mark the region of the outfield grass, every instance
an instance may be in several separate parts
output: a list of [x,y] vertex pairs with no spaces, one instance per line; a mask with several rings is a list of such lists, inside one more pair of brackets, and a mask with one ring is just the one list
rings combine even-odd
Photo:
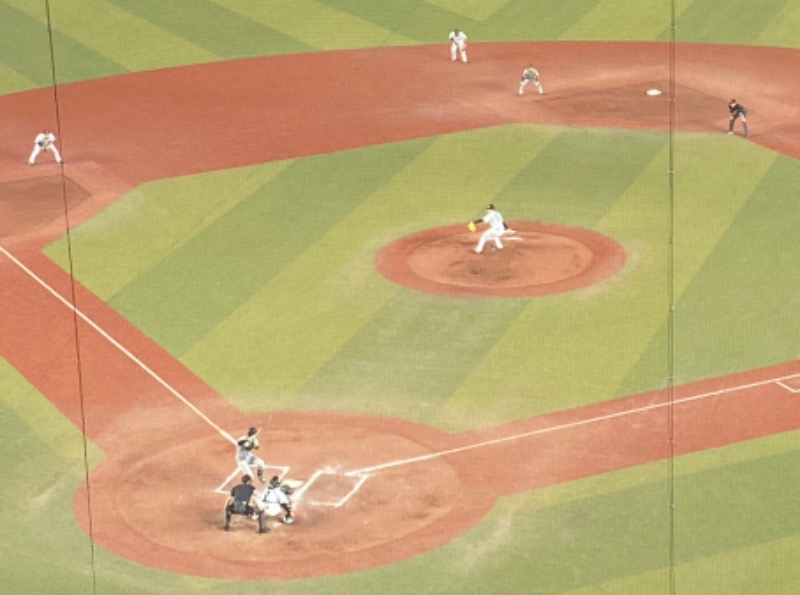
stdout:
[[[796,161],[722,135],[680,135],[676,144],[675,275],[670,288],[668,263],[670,200],[665,184],[668,165],[667,135],[660,133],[512,126],[387,145],[148,184],[136,190],[72,232],[76,277],[245,411],[272,408],[339,409],[404,417],[454,430],[516,419],[663,387],[667,377],[667,328],[670,290],[675,294],[675,377],[682,383],[797,358],[792,315],[769,316],[779,304],[796,302],[797,281],[781,270],[759,274],[765,262],[784,263],[798,241],[791,222],[774,209],[777,201],[789,208],[785,187],[800,175]],[[617,276],[595,287],[538,299],[453,299],[425,294],[388,283],[372,266],[376,251],[399,236],[430,227],[469,220],[487,199],[496,202],[511,219],[542,220],[597,229],[623,244],[629,262]],[[64,238],[48,248],[49,256],[66,267]],[[698,157],[714,153],[719,165],[710,172]],[[517,157],[495,163],[486,163],[486,155]],[[457,143],[461,159],[447,159]],[[200,194],[186,218],[179,214]],[[747,287],[747,300],[732,286]],[[471,189],[454,197],[452,187]],[[286,233],[284,218],[297,223]],[[311,177],[324,183],[304,184]]]
[[[62,83],[110,75],[212,61],[301,52],[400,45],[446,43],[448,31],[458,27],[466,31],[473,42],[545,40],[613,40],[668,41],[671,37],[672,2],[664,0],[643,3],[635,0],[549,0],[532,4],[527,0],[404,0],[392,3],[369,0],[175,0],[72,0],[50,3],[56,81]],[[724,9],[714,0],[677,0],[675,7],[677,41],[800,47],[794,25],[800,17],[800,9],[794,0],[729,0]],[[45,1],[0,0],[0,75],[0,94],[47,86],[53,82]]]

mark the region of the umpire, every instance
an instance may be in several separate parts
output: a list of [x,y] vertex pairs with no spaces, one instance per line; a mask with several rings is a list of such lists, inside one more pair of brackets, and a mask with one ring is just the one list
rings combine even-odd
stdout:
[[263,506],[255,496],[256,489],[252,484],[252,477],[246,474],[241,478],[241,483],[233,487],[230,495],[226,500],[224,511],[224,522],[223,529],[227,532],[230,528],[230,524],[232,515],[236,514],[250,517],[257,516],[259,523],[259,533],[264,533],[268,532]]
[[733,134],[734,125],[737,119],[741,117],[743,129],[743,134],[746,138],[748,135],[748,129],[747,118],[748,110],[742,105],[737,102],[736,99],[731,99],[728,105],[729,113],[729,119],[728,134]]

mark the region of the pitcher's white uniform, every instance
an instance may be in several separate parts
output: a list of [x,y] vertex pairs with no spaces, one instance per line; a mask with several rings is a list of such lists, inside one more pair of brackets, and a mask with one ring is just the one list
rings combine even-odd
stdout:
[[61,164],[63,161],[59,152],[54,143],[56,139],[55,134],[46,130],[37,135],[34,142],[34,147],[28,161],[29,165],[34,165],[37,158],[41,151],[48,151],[54,154],[57,163]]
[[500,239],[506,232],[507,226],[501,213],[495,209],[493,205],[487,205],[487,214],[480,220],[489,226],[487,230],[483,232],[475,249],[473,252],[481,254],[487,241],[493,241],[497,249],[503,249],[503,245]]
[[457,29],[449,33],[449,39],[451,43],[451,57],[452,61],[456,61],[460,55],[462,63],[467,63],[468,61],[466,49],[467,35],[462,31]]
[[540,75],[537,69],[530,65],[523,71],[520,83],[518,93],[520,96],[524,94],[524,90],[527,85],[532,82],[537,87],[539,95],[543,94],[543,88],[540,79]]

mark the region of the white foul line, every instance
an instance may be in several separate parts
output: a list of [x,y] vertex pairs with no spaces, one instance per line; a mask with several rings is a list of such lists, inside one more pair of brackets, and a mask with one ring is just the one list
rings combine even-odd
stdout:
[[0,251],[18,267],[37,283],[73,312],[122,353],[158,383],[229,441],[234,445],[236,440],[227,432],[221,428],[203,413],[180,393],[99,326],[32,271],[0,245]]
[[799,377],[800,373],[791,375],[750,383],[686,397],[666,402],[649,405],[568,423],[548,427],[463,446],[390,462],[347,472],[345,476],[352,476],[374,472],[394,467],[416,463],[434,459],[448,455],[530,437],[578,427],[644,412],[704,399],[720,395],[774,383],[794,392],[783,384],[783,380]]

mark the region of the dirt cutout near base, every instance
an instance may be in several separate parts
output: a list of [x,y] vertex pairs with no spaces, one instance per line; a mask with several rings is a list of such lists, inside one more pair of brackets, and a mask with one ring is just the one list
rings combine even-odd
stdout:
[[387,278],[399,284],[427,292],[456,297],[536,297],[574,290],[605,280],[625,266],[626,255],[621,245],[609,238],[591,230],[541,222],[510,221],[513,232],[502,237],[503,249],[498,249],[490,240],[480,255],[474,252],[480,233],[469,233],[463,225],[442,227],[423,231],[397,240],[379,252],[375,260],[377,269]]
[[68,177],[59,175],[50,175],[43,177],[24,179],[0,183],[0,239],[6,238],[35,231],[50,222],[64,216],[66,211],[76,208],[90,197],[90,193]]
[[[141,367],[85,323],[79,322],[87,435],[109,458],[90,474],[92,535],[100,546],[143,564],[185,574],[236,579],[281,579],[342,573],[409,558],[451,541],[481,520],[500,496],[800,427],[796,396],[771,379],[800,374],[800,362],[675,388],[674,395],[688,400],[674,410],[677,451],[669,451],[665,392],[656,392],[455,435],[399,420],[324,412],[275,414],[276,425],[266,428],[268,463],[291,466],[291,477],[308,481],[320,468],[340,473],[320,480],[320,492],[309,491],[298,510],[298,523],[262,536],[245,520],[229,533],[220,531],[222,495],[212,491],[233,469],[233,446],[195,413],[199,411],[223,428],[246,428],[254,418],[237,410],[159,346],[78,283],[75,293],[82,312],[147,366]],[[68,205],[84,219],[119,198],[121,189],[160,179],[507,124],[537,124],[723,134],[727,126],[727,100],[735,96],[750,108],[751,142],[800,158],[800,129],[795,125],[796,87],[785,75],[800,68],[800,51],[774,48],[681,43],[675,48],[676,80],[670,81],[670,45],[653,43],[474,43],[469,66],[451,64],[444,45],[303,54],[198,65],[60,85],[59,96],[65,172],[92,196],[67,189],[82,205]],[[499,253],[469,254],[475,236],[458,229],[414,245],[405,238],[387,248],[375,262],[389,279],[443,295],[479,295],[511,291],[534,297],[538,291],[568,291],[607,279],[624,265],[624,254],[613,241],[587,230],[515,222],[522,240]],[[81,429],[72,341],[53,341],[53,336],[75,337],[74,314],[8,258],[0,258],[0,296],[7,309],[0,321],[0,352],[65,416]],[[56,198],[60,177],[41,176],[30,191],[47,190],[40,200],[20,202],[18,179],[56,170],[27,167],[17,154],[0,153],[2,238],[18,234],[14,255],[63,297],[72,291],[68,275],[39,252],[63,231],[63,225],[44,225],[64,207]],[[52,110],[50,88],[0,97],[2,138],[27,140]],[[547,93],[517,96],[518,75],[534,55]],[[351,472],[365,469],[369,477],[342,507],[319,503],[344,495]],[[86,491],[77,492],[74,507],[79,522],[89,532]],[[665,93],[647,97],[646,90],[660,86]],[[108,130],[114,130],[115,143],[104,143]],[[245,561],[238,559],[243,547],[252,548]],[[307,93],[308,81],[315,80],[315,93]],[[490,485],[482,472],[494,469]],[[192,410],[174,394],[187,396]],[[512,267],[516,257],[528,268]]]

